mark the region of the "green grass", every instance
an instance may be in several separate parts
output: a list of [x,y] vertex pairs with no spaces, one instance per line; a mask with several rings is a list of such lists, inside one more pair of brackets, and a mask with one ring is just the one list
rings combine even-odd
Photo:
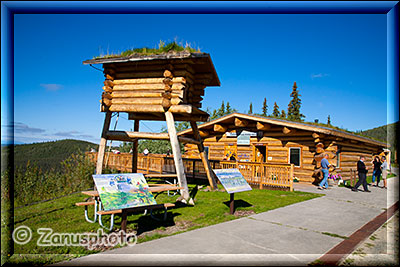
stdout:
[[147,47],[139,48],[134,48],[126,50],[120,53],[108,53],[105,55],[101,55],[97,57],[94,58],[97,59],[106,58],[125,57],[135,55],[153,55],[167,53],[172,51],[179,52],[186,51],[192,53],[197,52],[201,52],[200,49],[195,49],[190,46],[187,42],[184,46],[181,42],[181,44],[179,44],[175,41],[171,42],[167,44],[163,41],[159,41],[158,48],[151,48]]
[[[81,194],[74,194],[51,201],[15,209],[14,227],[25,225],[32,229],[33,237],[31,241],[25,245],[15,245],[14,253],[9,260],[12,263],[19,263],[28,262],[32,264],[40,265],[58,262],[66,259],[98,252],[102,250],[89,250],[81,246],[52,246],[46,247],[35,245],[40,235],[36,232],[38,228],[52,228],[54,233],[72,233],[97,232],[100,227],[98,223],[87,223],[84,218],[84,208],[75,206],[75,202],[82,202],[87,197]],[[145,242],[167,236],[239,218],[238,216],[230,215],[228,206],[229,196],[226,192],[217,191],[207,192],[200,190],[196,191],[197,187],[193,185],[188,186],[194,196],[195,193],[195,206],[182,206],[169,210],[167,222],[159,222],[151,219],[149,215],[143,215],[143,212],[128,216],[127,232],[137,232],[138,243]],[[257,213],[263,212],[321,196],[323,195],[311,193],[253,189],[252,191],[243,192],[235,194],[235,205],[237,211],[253,211]],[[156,198],[157,203],[174,202],[178,195],[171,197],[164,193]],[[114,230],[119,230],[121,220],[121,216],[115,216]],[[108,218],[104,218],[107,226],[109,224]],[[94,210],[89,210],[90,215]]]
[[[376,180],[375,179],[375,183],[372,183],[372,175],[368,176],[367,177],[367,183],[371,184],[376,184]],[[391,178],[396,177],[396,175],[392,173],[391,173],[387,175],[387,179]],[[380,182],[380,186],[383,186],[383,183],[382,178],[381,176]],[[350,184],[350,180],[347,180],[345,184],[349,186]],[[338,186],[340,187],[345,187],[344,183],[343,185],[342,183],[341,185]],[[358,180],[358,176],[356,179],[356,183]]]

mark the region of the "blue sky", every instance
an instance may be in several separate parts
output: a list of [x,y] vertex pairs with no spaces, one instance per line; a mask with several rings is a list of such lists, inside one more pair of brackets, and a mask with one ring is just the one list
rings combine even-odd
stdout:
[[[153,15],[144,14],[126,15],[70,15],[16,14],[14,22],[14,75],[14,116],[15,142],[29,143],[72,138],[99,143],[105,113],[100,112],[100,100],[104,78],[103,74],[87,65],[83,65],[82,61],[105,53],[120,52],[135,47],[155,47],[160,40],[186,42],[210,54],[221,83],[221,87],[207,87],[202,108],[218,108],[223,100],[240,112],[247,113],[251,101],[254,112],[261,113],[263,98],[267,98],[270,115],[275,100],[281,109],[287,109],[293,84],[296,80],[302,103],[301,112],[306,116],[305,121],[313,121],[318,118],[323,123],[330,114],[332,124],[352,131],[369,129],[393,122],[387,119],[387,94],[386,61],[386,15],[376,14],[310,15],[292,14],[238,15],[181,15],[175,14]],[[165,122],[141,122],[140,130],[158,132]],[[120,114],[117,129],[131,130],[133,122],[127,120],[127,114]],[[116,124],[113,119],[111,129]]]

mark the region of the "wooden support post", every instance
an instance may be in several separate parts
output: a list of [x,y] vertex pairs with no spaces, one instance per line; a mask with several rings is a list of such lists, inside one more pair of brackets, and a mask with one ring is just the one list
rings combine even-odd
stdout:
[[197,126],[196,122],[191,121],[190,123],[193,131],[194,137],[197,140],[201,142],[201,143],[197,145],[198,147],[199,153],[205,169],[207,177],[208,178],[211,189],[213,190],[217,188],[217,184],[215,179],[215,175],[212,170],[212,169],[205,152],[203,143]]
[[290,175],[289,173],[290,177],[289,177],[290,179],[290,190],[292,193],[293,189],[293,184],[294,168],[294,164],[291,164],[290,171]]
[[[138,139],[136,139],[133,141],[132,148],[132,173],[137,173],[138,155]],[[134,131],[137,132],[139,131],[139,120],[135,120],[134,123]]]
[[230,214],[234,214],[234,208],[235,210],[234,203],[234,193],[230,193]]
[[127,219],[127,212],[123,209],[122,208],[121,221],[121,229],[126,235]]
[[99,147],[98,155],[97,159],[96,174],[102,174],[104,158],[107,140],[107,132],[108,132],[111,120],[111,117],[112,113],[110,112],[106,112],[105,119],[102,132],[101,139]]
[[173,115],[170,111],[166,111],[165,114],[167,125],[167,127],[170,139],[173,154],[175,165],[177,175],[179,184],[179,186],[184,188],[181,191],[182,197],[187,201],[188,201],[190,196],[187,184],[186,176],[184,171],[184,167],[181,154],[180,147],[176,131],[175,126]]
[[193,162],[192,166],[193,164],[193,174],[192,175],[194,180],[195,178],[195,164],[196,162],[193,158],[192,162]]

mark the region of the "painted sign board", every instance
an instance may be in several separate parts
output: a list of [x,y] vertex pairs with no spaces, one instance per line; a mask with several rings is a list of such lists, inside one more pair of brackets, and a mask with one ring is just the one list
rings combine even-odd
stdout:
[[108,174],[92,175],[105,211],[111,210],[142,206],[152,205],[157,204],[152,194],[142,173],[120,173],[118,174]]
[[214,172],[225,189],[228,193],[235,193],[239,192],[252,190],[252,189],[238,169],[215,169]]

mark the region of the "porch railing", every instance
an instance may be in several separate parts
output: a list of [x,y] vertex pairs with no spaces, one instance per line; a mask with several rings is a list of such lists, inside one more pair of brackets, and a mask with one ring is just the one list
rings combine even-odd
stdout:
[[269,163],[249,162],[227,162],[221,161],[220,164],[222,169],[233,168],[237,168],[245,178],[249,184],[258,185],[261,190],[264,186],[273,187],[280,187],[289,188],[290,191],[293,191],[293,164],[273,164]]

